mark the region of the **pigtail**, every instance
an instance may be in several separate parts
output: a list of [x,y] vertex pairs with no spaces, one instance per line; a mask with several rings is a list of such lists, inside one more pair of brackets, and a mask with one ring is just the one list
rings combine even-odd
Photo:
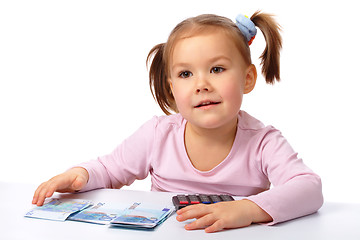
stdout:
[[166,68],[163,55],[165,46],[164,42],[163,44],[159,44],[153,47],[150,51],[147,57],[147,66],[151,62],[149,73],[149,82],[150,88],[152,95],[162,110],[166,115],[170,115],[169,109],[176,111],[176,107],[174,98],[171,92],[170,86],[167,79]]
[[265,77],[267,83],[273,84],[275,80],[280,81],[280,51],[282,47],[282,39],[280,33],[281,28],[278,24],[274,19],[272,15],[264,13],[257,11],[252,15],[251,19],[254,24],[261,30],[264,36],[266,43],[265,49],[260,57],[261,61],[262,69],[262,73]]

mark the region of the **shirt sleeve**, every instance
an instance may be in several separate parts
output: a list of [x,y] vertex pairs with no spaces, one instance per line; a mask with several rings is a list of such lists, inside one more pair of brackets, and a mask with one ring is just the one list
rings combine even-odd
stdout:
[[150,161],[155,135],[155,129],[157,122],[157,118],[155,117],[143,125],[137,131],[121,143],[112,153],[87,162],[82,163],[76,167],[84,167],[89,172],[89,179],[87,185],[80,191],[86,191],[101,188],[120,188],[125,185],[129,185],[137,179],[145,179],[150,171],[151,165]]
[[278,130],[272,128],[261,138],[256,155],[258,167],[268,178],[273,186],[268,190],[256,195],[251,196],[247,198],[255,203],[269,214],[273,219],[270,225],[307,215],[315,212],[321,207],[323,203],[322,186],[320,177],[307,167],[303,162],[301,158],[298,158],[297,154]]

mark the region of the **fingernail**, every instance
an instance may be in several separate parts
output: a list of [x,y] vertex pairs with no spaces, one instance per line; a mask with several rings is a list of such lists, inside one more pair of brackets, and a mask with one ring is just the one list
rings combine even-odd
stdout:
[[192,228],[191,229],[191,224],[187,224],[186,226],[185,224],[185,229],[187,230],[191,230]]

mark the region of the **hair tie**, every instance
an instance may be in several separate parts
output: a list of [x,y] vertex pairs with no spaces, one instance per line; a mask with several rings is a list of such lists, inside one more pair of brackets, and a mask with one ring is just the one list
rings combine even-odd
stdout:
[[236,24],[237,26],[245,37],[249,45],[251,45],[254,39],[257,32],[257,28],[256,30],[255,25],[247,16],[240,14],[236,17]]

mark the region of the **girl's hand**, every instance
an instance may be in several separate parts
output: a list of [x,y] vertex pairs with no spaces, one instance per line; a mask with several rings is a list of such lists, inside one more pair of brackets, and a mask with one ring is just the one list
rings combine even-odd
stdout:
[[34,194],[33,198],[32,203],[38,206],[42,206],[46,198],[51,197],[55,191],[60,192],[74,192],[80,190],[85,186],[88,181],[89,177],[88,172],[83,168],[77,167],[69,170],[63,173],[52,178],[46,182],[42,183],[37,189]]
[[268,222],[272,221],[272,217],[250,200],[238,200],[240,201],[222,202],[208,205],[200,204],[192,205],[181,209],[177,211],[177,220],[181,222],[195,218],[198,219],[185,226],[185,230],[192,230],[205,228],[205,232],[216,232],[224,229],[245,227],[257,222]]

